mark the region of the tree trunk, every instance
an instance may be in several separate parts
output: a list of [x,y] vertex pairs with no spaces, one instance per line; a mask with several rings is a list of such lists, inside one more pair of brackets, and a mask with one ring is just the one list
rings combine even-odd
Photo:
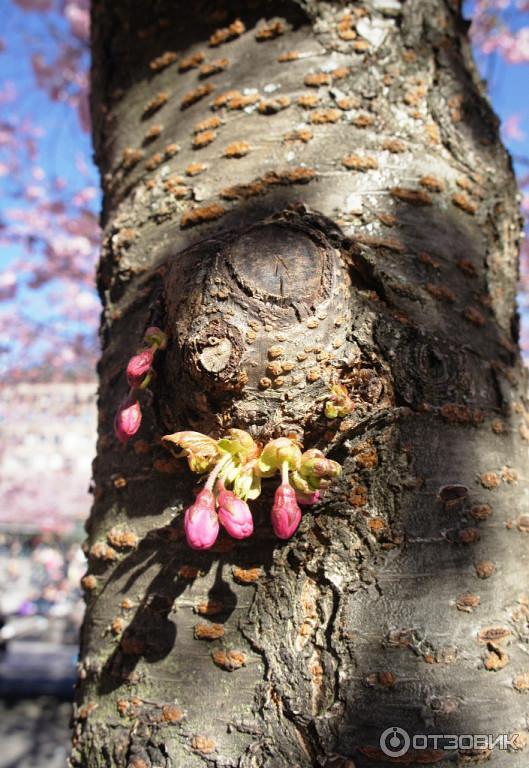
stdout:
[[[511,166],[469,54],[466,26],[455,0],[372,0],[366,3],[230,1],[118,0],[93,5],[93,108],[95,147],[105,193],[99,285],[103,302],[99,437],[92,513],[88,523],[86,599],[72,763],[76,766],[288,768],[470,763],[488,759],[494,767],[526,767],[529,624],[527,476],[528,410],[518,348],[515,290],[520,223]],[[222,537],[211,551],[193,552],[182,537],[182,512],[192,501],[196,478],[161,445],[162,434],[194,428],[219,438],[230,427],[246,428],[258,439],[294,434],[343,464],[343,475],[304,517],[293,540],[274,539],[268,521],[274,481],[253,504],[257,523],[254,536],[240,543]],[[156,380],[143,397],[144,424],[125,449],[112,435],[113,416],[126,391],[124,369],[148,325],[164,325],[170,345],[156,360]],[[322,412],[332,382],[345,383],[356,409],[344,419],[327,420]],[[426,734],[509,734],[509,749],[463,740],[450,750]],[[388,740],[385,754],[379,739],[388,728],[404,728],[414,740],[406,754]]]

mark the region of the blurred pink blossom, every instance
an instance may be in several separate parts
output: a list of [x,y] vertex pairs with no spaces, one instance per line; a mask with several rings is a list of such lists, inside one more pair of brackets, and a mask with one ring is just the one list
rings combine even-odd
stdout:
[[15,4],[25,11],[36,11],[45,12],[50,11],[53,7],[53,0],[14,0]]
[[[523,26],[518,29],[512,28],[509,24],[509,12],[513,10],[511,0],[476,0],[472,8],[471,38],[480,51],[486,55],[498,53],[508,62],[514,64],[529,62],[529,26]],[[523,12],[529,8],[529,3],[526,0],[522,3],[518,3],[518,11]]]
[[17,90],[15,85],[13,81],[8,80],[4,82],[0,88],[0,104],[4,104],[12,102],[17,98]]
[[68,0],[65,5],[64,13],[66,18],[70,24],[71,30],[74,35],[84,42],[88,42],[90,35],[90,21],[89,2],[77,2]]
[[508,62],[513,63],[521,63],[529,61],[529,28],[525,27],[510,36],[503,36],[501,51]]
[[0,274],[0,300],[12,299],[16,295],[17,287],[17,275],[12,271],[6,271]]

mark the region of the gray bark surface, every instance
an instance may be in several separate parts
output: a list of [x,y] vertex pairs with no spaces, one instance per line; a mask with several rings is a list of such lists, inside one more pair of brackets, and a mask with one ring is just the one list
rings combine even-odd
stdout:
[[[93,103],[95,148],[105,194],[99,285],[103,300],[99,438],[92,514],[87,525],[89,562],[72,765],[85,767],[357,768],[392,764],[379,748],[380,734],[393,725],[414,734],[520,734],[511,750],[410,751],[401,764],[526,766],[529,675],[528,474],[529,413],[518,347],[515,295],[520,222],[510,161],[498,138],[498,124],[475,72],[458,4],[447,0],[374,0],[362,3],[292,2],[112,2],[93,5]],[[217,437],[230,427],[248,428],[258,440],[293,433],[343,464],[344,472],[318,505],[305,512],[298,533],[286,543],[273,538],[268,515],[275,485],[270,480],[256,503],[256,535],[241,543],[223,537],[208,553],[191,551],[183,538],[181,516],[192,500],[197,478],[161,445],[162,434],[194,428]],[[124,449],[112,435],[113,416],[126,391],[124,369],[148,324],[161,324],[170,336],[168,349],[157,358],[155,383],[143,399],[144,420],[140,432]],[[347,385],[356,408],[345,420],[327,421],[322,410],[332,381]]]

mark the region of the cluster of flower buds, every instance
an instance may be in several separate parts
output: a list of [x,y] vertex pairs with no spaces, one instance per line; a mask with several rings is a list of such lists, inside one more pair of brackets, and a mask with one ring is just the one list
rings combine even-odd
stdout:
[[326,401],[324,411],[326,418],[331,420],[338,418],[343,418],[354,410],[354,403],[351,399],[345,386],[338,384],[334,384],[331,389],[331,397]]
[[148,328],[144,335],[144,347],[128,361],[126,373],[130,390],[127,395],[120,404],[114,420],[114,432],[119,441],[124,444],[140,429],[142,414],[137,391],[147,388],[153,377],[153,364],[156,351],[166,348],[167,340],[166,334],[160,329],[154,326]]
[[341,471],[340,464],[326,458],[320,450],[312,449],[302,453],[295,441],[285,437],[274,439],[261,448],[246,431],[231,428],[227,437],[217,440],[197,432],[185,431],[165,436],[164,440],[181,449],[193,473],[209,473],[204,488],[199,492],[193,505],[185,511],[184,528],[188,544],[195,549],[208,549],[215,543],[221,526],[236,539],[247,538],[253,531],[253,518],[247,501],[257,498],[261,491],[261,480],[280,473],[281,483],[276,491],[271,514],[272,527],[278,538],[287,539],[294,534],[301,520],[301,505],[315,504],[321,493]]

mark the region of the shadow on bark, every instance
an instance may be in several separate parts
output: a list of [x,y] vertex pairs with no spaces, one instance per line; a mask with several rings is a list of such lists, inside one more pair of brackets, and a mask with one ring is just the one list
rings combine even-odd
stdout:
[[277,540],[271,539],[265,506],[271,506],[270,494],[264,493],[264,499],[253,505],[256,529],[251,542],[237,542],[222,533],[213,549],[199,553],[189,549],[185,542],[181,514],[173,523],[150,531],[142,540],[137,549],[121,561],[105,585],[104,593],[112,595],[114,604],[119,604],[123,596],[133,594],[140,583],[143,596],[132,608],[127,626],[117,645],[105,663],[99,686],[100,693],[108,693],[135,679],[134,671],[140,661],[153,664],[166,658],[174,649],[178,634],[179,618],[187,626],[201,617],[179,617],[177,599],[193,586],[197,578],[209,581],[205,602],[221,605],[212,619],[217,624],[223,625],[230,619],[238,604],[237,596],[224,572],[239,568],[245,570],[257,568],[269,573]]
[[[242,632],[264,659],[269,682],[283,703],[275,735],[288,746],[277,749],[304,766],[343,764],[324,760],[352,756],[358,768],[388,765],[379,748],[380,735],[389,728],[404,728],[409,734],[456,733],[497,733],[506,720],[481,707],[476,715],[472,708],[479,697],[497,701],[497,677],[483,668],[483,651],[501,656],[502,648],[476,642],[478,628],[498,621],[489,581],[477,579],[477,564],[508,557],[503,540],[476,509],[490,502],[491,494],[477,479],[482,470],[498,466],[500,435],[492,435],[486,421],[492,414],[502,418],[508,434],[511,429],[500,372],[514,363],[489,310],[481,305],[485,326],[469,321],[463,314],[487,290],[482,265],[484,246],[460,214],[403,205],[397,207],[401,248],[364,237],[362,228],[347,234],[360,236],[361,248],[355,267],[365,284],[359,299],[377,315],[371,352],[390,367],[395,393],[395,409],[368,416],[343,435],[331,456],[344,462],[344,478],[320,509],[305,514],[300,534],[286,546],[269,538],[267,517],[273,491],[267,491],[257,505],[257,537],[231,549],[221,541],[216,551],[197,553],[186,549],[181,526],[182,509],[192,500],[189,475],[152,480],[141,456],[135,458],[140,482],[131,481],[121,501],[129,516],[152,514],[154,520],[179,498],[178,520],[148,533],[135,551],[121,560],[105,587],[116,603],[141,583],[141,596],[127,616],[128,626],[104,666],[99,691],[106,694],[135,679],[138,662],[156,663],[173,653],[182,622],[189,632],[190,621],[178,601],[199,575],[208,577],[208,599],[224,606],[211,620],[224,626],[237,610],[238,599],[230,583],[233,568],[263,567],[266,578],[258,582],[250,619],[241,618]],[[301,196],[298,190],[287,188],[231,211],[221,227],[262,219]],[[300,630],[300,602],[284,607],[285,589],[301,602],[307,582],[316,582],[320,627],[302,643],[288,633]],[[367,441],[378,451],[379,466],[362,468],[356,463],[357,447]],[[455,758],[432,749],[416,756],[417,762],[447,763]],[[351,503],[354,488],[365,487],[368,504]],[[370,346],[353,326],[351,336],[364,350]],[[313,745],[310,757],[299,745],[300,740]],[[509,503],[506,488],[498,506]],[[206,653],[199,663],[212,664]]]
[[[343,703],[343,713],[328,730],[330,752],[354,758],[357,768],[383,766],[394,763],[452,765],[454,761],[475,762],[489,758],[488,749],[467,749],[443,751],[443,742],[420,738],[429,734],[507,734],[523,728],[523,706],[510,689],[511,671],[501,671],[506,659],[505,632],[513,634],[513,624],[496,594],[494,579],[508,582],[516,571],[515,556],[505,538],[505,521],[518,506],[513,483],[501,475],[500,465],[515,461],[514,442],[508,438],[517,432],[508,403],[508,383],[501,375],[516,363],[490,310],[477,302],[487,291],[482,261],[486,247],[467,226],[463,215],[402,205],[398,208],[399,237],[406,247],[401,253],[387,248],[369,258],[369,269],[389,307],[408,318],[403,324],[383,316],[375,334],[380,349],[391,367],[396,390],[396,406],[411,410],[377,441],[382,462],[377,472],[356,473],[356,479],[370,488],[370,508],[348,518],[367,548],[360,561],[363,572],[350,594],[341,593],[331,647],[341,680],[335,688],[335,699]],[[383,518],[391,533],[385,538],[366,534],[366,515]],[[494,750],[494,766],[511,765],[512,754]],[[418,749],[405,750],[404,737],[395,729],[404,729],[411,737],[418,736]],[[469,322],[468,308],[477,306],[485,321]],[[381,734],[385,733],[386,755],[381,751]],[[502,563],[501,573],[495,573],[495,563]],[[492,475],[482,481],[484,471]]]

